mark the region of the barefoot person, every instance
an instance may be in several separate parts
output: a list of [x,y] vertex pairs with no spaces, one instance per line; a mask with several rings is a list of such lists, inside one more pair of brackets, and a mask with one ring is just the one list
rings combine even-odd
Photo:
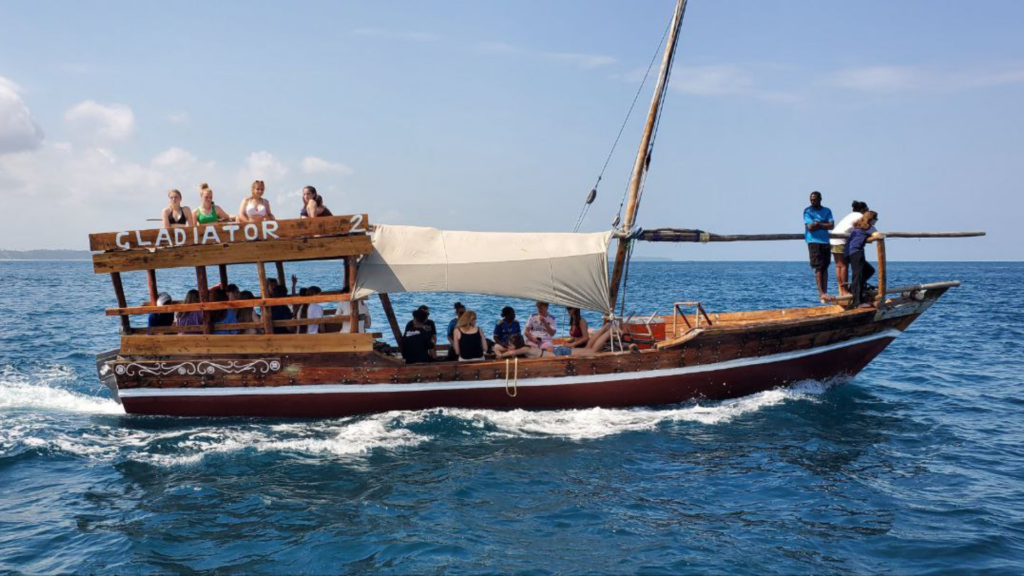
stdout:
[[264,198],[265,188],[265,183],[261,180],[257,180],[252,183],[250,196],[244,199],[240,204],[237,216],[239,222],[250,222],[257,223],[266,220],[277,220],[272,213],[269,201]]
[[[839,287],[839,295],[844,296],[850,295],[848,283],[848,261],[845,255],[846,238],[834,238],[830,240],[832,253],[836,267],[836,276]],[[833,234],[849,234],[855,224],[868,209],[868,204],[855,200],[852,203],[852,212],[843,218],[837,223],[832,231]]]
[[162,210],[162,220],[164,228],[181,227],[194,225],[193,214],[190,208],[181,204],[182,200],[182,193],[175,188],[167,192],[168,200],[168,205]]
[[835,226],[831,210],[823,206],[821,192],[815,191],[810,194],[810,205],[804,211],[805,238],[808,248],[810,265],[814,272],[819,298],[823,304],[826,300],[828,289],[827,271],[831,260],[830,247],[830,231]]
[[846,243],[846,255],[849,260],[852,273],[851,290],[853,298],[852,307],[869,308],[873,305],[863,301],[865,288],[868,280],[875,272],[874,267],[867,261],[864,250],[865,244],[882,239],[886,236],[876,231],[874,226],[878,219],[878,214],[873,211],[866,211],[854,226]]
[[497,355],[497,358],[510,358],[516,356],[535,358],[550,356],[593,356],[601,353],[613,334],[613,323],[608,323],[591,335],[590,340],[586,346],[575,348],[564,346],[556,346],[551,349],[545,349],[527,346],[522,337],[514,336],[510,339],[511,349]]
[[195,219],[197,224],[209,224],[221,221],[229,221],[233,218],[213,202],[213,191],[206,182],[200,185],[200,192],[201,206],[195,211]]

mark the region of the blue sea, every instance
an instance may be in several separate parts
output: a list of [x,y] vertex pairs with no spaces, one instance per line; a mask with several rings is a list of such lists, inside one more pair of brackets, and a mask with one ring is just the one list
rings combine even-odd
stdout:
[[[410,573],[619,574],[965,573],[1022,574],[1024,565],[1024,263],[890,263],[891,283],[960,279],[964,286],[952,290],[860,375],[844,383],[811,381],[734,400],[647,408],[533,412],[440,409],[328,420],[186,419],[126,416],[95,377],[93,354],[117,346],[117,320],[102,313],[115,302],[107,276],[94,276],[88,262],[2,262],[0,354],[0,573]],[[710,312],[815,305],[813,278],[805,263],[672,263],[635,263],[630,272],[627,312],[669,314],[674,301],[700,300]],[[416,305],[427,303],[440,327],[458,297],[489,323],[505,301],[478,296],[394,296],[402,323]],[[301,285],[340,286],[341,264],[289,265]],[[179,299],[195,278],[194,272],[161,273],[159,286]],[[125,285],[132,303],[146,299],[144,274],[128,274]],[[256,284],[255,270],[233,265],[230,280],[250,289]],[[377,302],[371,309],[376,331],[388,332]],[[529,303],[514,302],[522,317]]]

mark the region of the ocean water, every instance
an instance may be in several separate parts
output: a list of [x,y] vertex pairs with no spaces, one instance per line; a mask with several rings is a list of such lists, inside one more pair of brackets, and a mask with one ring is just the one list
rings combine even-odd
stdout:
[[[627,410],[508,412],[440,409],[330,420],[181,419],[126,416],[94,376],[93,354],[116,346],[117,321],[101,312],[114,303],[109,281],[82,262],[1,262],[6,287],[0,298],[0,573],[194,573],[730,573],[1024,573],[1024,307],[1021,303],[1022,263],[892,263],[892,282],[963,280],[861,375],[845,383],[808,382],[735,400]],[[700,300],[710,312],[814,304],[813,279],[804,263],[636,263],[631,270],[628,311],[669,313],[675,300]],[[428,303],[439,326],[448,321],[453,296],[412,297],[394,297],[402,322],[419,303]],[[320,263],[290,266],[304,284],[333,288],[340,282],[340,265]],[[502,300],[459,296],[484,319],[496,319]],[[180,271],[160,276],[161,287],[180,297],[195,275]],[[125,277],[131,302],[145,299],[144,276]],[[230,279],[246,288],[256,285],[255,271],[232,266]],[[387,331],[379,306],[372,306],[377,331]]]

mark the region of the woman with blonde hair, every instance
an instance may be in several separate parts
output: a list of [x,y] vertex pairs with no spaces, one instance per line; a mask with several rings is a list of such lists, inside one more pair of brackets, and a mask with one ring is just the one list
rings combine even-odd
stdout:
[[261,222],[265,220],[277,220],[272,213],[269,201],[264,198],[265,188],[265,183],[261,180],[257,180],[252,183],[250,196],[244,199],[240,204],[237,216],[238,222]]
[[196,224],[208,224],[215,223],[219,221],[230,221],[234,219],[213,202],[213,192],[207,183],[201,183],[200,190],[201,205],[195,212],[195,220]]
[[453,333],[453,344],[459,361],[474,361],[483,360],[487,345],[486,338],[482,331],[476,326],[476,313],[471,310],[467,310],[459,317],[457,326]]
[[192,210],[188,207],[181,204],[182,198],[181,192],[176,189],[172,189],[167,192],[169,202],[162,212],[162,220],[164,228],[190,226],[195,224]]

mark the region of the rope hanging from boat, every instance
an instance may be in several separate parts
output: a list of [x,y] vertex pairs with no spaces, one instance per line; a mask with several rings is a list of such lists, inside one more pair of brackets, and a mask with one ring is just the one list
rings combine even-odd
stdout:
[[[595,183],[586,199],[573,229],[574,233],[578,231],[589,212],[590,207],[596,198],[598,188],[605,172],[615,151],[640,95],[647,81],[670,29],[671,25],[669,23],[656,49],[643,78],[638,88],[604,163]],[[619,215],[614,223],[613,228],[617,226],[626,197],[626,192],[624,192],[618,210]]]
[[514,375],[511,390],[509,387],[509,371],[510,359],[506,359],[506,368],[505,389],[507,396],[514,398],[517,396],[518,371],[518,356],[513,358],[514,362]]

